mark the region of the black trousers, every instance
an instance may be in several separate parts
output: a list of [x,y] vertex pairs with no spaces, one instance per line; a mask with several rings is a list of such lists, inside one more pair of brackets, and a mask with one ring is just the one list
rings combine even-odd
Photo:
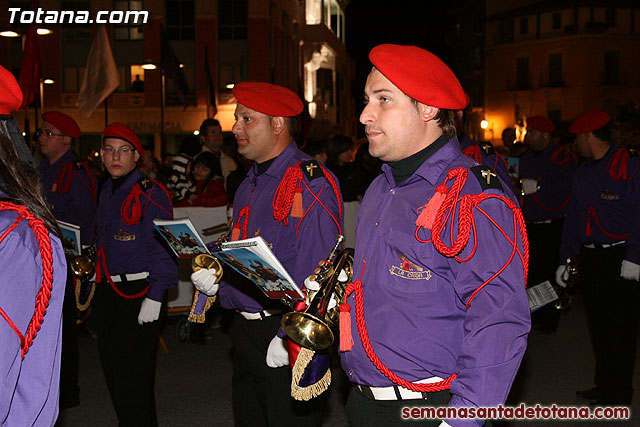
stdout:
[[[561,236],[564,219],[557,219],[549,223],[537,224],[531,223],[527,223],[527,231],[529,242],[529,268],[527,280],[527,286],[531,287],[548,280],[552,283],[555,283],[555,274],[558,264],[559,251],[561,240]],[[555,308],[553,303],[551,303],[532,313],[532,321],[533,327],[547,333],[556,331],[558,326],[560,312]]]
[[79,388],[78,384],[79,370],[79,357],[76,318],[78,312],[75,299],[74,277],[69,268],[67,271],[67,278],[62,312],[63,316],[62,331],[61,363],[60,382],[60,406],[63,408],[76,405],[79,401]]
[[[107,282],[99,283],[93,302],[99,353],[105,378],[111,398],[120,426],[125,427],[157,426],[157,419],[154,388],[155,384],[156,356],[158,343],[159,321],[139,325],[137,319],[144,297],[133,299],[126,299],[116,294]],[[146,282],[141,280],[118,285],[129,294],[137,293],[146,287]]]
[[[373,400],[366,397],[356,388],[352,386],[348,398],[346,408],[350,426],[355,427],[382,427],[405,426],[412,419],[402,419],[402,409],[416,407],[446,407],[451,397],[448,390],[432,393],[428,393],[428,399],[402,400]],[[436,427],[440,425],[441,419],[419,420],[419,426],[431,426]]]
[[233,345],[232,397],[234,418],[236,427],[283,426],[320,426],[322,419],[322,409],[326,401],[326,393],[308,402],[300,402],[291,398],[291,367],[270,368],[266,364],[266,355],[269,344],[278,331],[281,319],[280,315],[271,316],[261,320],[247,320],[237,313],[229,330]]
[[594,383],[602,389],[604,402],[615,404],[631,404],[633,391],[632,381],[636,355],[640,305],[638,301],[640,294],[640,284],[620,277],[621,263],[627,253],[623,244],[612,248],[602,249],[582,248],[579,260],[579,276],[584,296],[587,320],[596,362]]

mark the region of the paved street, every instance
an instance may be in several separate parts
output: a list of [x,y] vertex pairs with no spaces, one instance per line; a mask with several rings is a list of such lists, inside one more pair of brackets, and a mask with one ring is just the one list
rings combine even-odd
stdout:
[[[156,391],[159,422],[161,426],[232,426],[230,383],[231,379],[230,341],[223,329],[213,329],[213,339],[203,345],[178,341],[175,330],[182,316],[173,315],[168,318],[163,336],[168,348],[168,354],[159,353]],[[585,404],[575,399],[575,390],[592,387],[593,362],[581,300],[578,294],[570,311],[562,316],[559,331],[554,334],[546,335],[534,330],[530,335],[528,350],[509,398],[509,403],[576,405]],[[116,419],[102,375],[95,342],[87,333],[82,333],[80,338],[81,364],[80,380],[81,394],[81,405],[62,412],[57,425],[61,427],[90,426],[116,426]],[[344,408],[348,386],[336,360],[334,364],[330,401],[324,420],[324,426],[347,426]],[[525,424],[529,426],[554,426],[567,424],[556,421],[535,421]],[[522,425],[521,421],[508,423],[503,421],[493,423],[501,427]],[[640,398],[636,397],[631,411],[640,414]],[[630,421],[614,424],[620,426],[639,425]],[[637,371],[634,383],[637,389],[639,384]],[[580,421],[572,425],[584,425],[588,423]]]

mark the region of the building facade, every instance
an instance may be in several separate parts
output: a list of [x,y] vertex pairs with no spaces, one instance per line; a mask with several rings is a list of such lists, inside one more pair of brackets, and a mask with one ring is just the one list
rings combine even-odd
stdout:
[[[61,110],[77,120],[84,133],[77,150],[82,156],[99,147],[99,135],[107,122],[122,121],[139,134],[145,145],[152,147],[156,156],[176,151],[181,139],[197,130],[206,117],[216,117],[225,131],[230,131],[234,121],[235,100],[230,92],[234,82],[245,80],[267,81],[291,88],[307,101],[308,112],[312,118],[325,119],[347,133],[352,129],[349,117],[355,116],[350,86],[354,65],[344,48],[344,11],[347,1],[320,0],[40,0],[39,7],[45,10],[89,10],[93,17],[99,10],[148,11],[148,23],[107,25],[114,57],[120,76],[120,86],[107,100],[107,109],[102,104],[88,117],[76,110],[76,102],[95,28],[92,24],[70,24],[42,25],[52,30],[52,34],[39,36],[43,54],[41,77],[53,79],[54,84],[43,85],[43,110]],[[179,60],[188,88],[186,108],[181,102],[171,79],[164,78],[165,101],[162,103],[162,31]],[[18,74],[22,57],[23,38],[0,38],[0,64]],[[34,116],[34,107],[16,114],[22,124],[27,116],[31,132],[40,118]],[[7,15],[0,16],[0,28],[14,28],[23,35],[27,26],[9,24]],[[31,1],[11,0],[8,6],[29,10]],[[214,102],[210,99],[209,75],[214,94]],[[143,69],[144,64],[155,64],[157,69]]]
[[601,108],[616,116],[620,111],[639,108],[640,100],[640,54],[640,4],[632,0],[530,1],[486,0],[485,68],[485,93],[484,114],[488,124],[484,138],[499,142],[503,129],[521,125],[528,115],[545,114],[562,127],[573,120],[580,112],[589,108]]

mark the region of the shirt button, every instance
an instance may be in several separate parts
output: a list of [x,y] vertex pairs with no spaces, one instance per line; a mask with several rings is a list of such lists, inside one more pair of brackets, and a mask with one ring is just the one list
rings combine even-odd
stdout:
[[380,222],[378,220],[375,224],[376,227],[379,227],[380,226]]
[[391,189],[390,192],[391,194],[395,194],[395,189]]
[[354,371],[353,370],[349,370],[349,376],[353,376],[354,375]]

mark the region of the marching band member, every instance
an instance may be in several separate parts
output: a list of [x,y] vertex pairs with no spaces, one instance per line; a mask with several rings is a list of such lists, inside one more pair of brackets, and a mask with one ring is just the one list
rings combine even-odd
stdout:
[[[554,282],[560,243],[560,238],[570,194],[571,179],[575,170],[577,162],[571,151],[565,146],[555,145],[551,140],[551,134],[555,128],[550,119],[544,116],[532,116],[527,118],[525,142],[527,149],[520,155],[519,166],[519,177],[522,181],[521,207],[527,226],[530,248],[530,267],[527,282],[531,287],[548,280]],[[537,310],[532,316],[533,327],[547,333],[554,332],[557,328],[559,320],[559,313],[554,304],[549,304]]]
[[560,265],[556,273],[558,283],[562,284],[568,278],[565,274],[567,259],[577,260],[579,281],[583,292],[588,325],[595,355],[595,387],[584,391],[578,391],[577,395],[599,405],[630,405],[632,400],[632,382],[636,353],[639,312],[638,306],[640,270],[640,231],[637,216],[640,211],[640,191],[639,158],[630,156],[629,149],[612,144],[609,113],[593,109],[580,114],[570,126],[569,131],[576,135],[576,146],[579,154],[586,159],[576,168],[571,187],[571,197],[563,230],[560,252]]
[[[84,248],[94,243],[96,194],[96,178],[92,169],[84,162],[79,161],[71,148],[73,141],[81,136],[81,130],[73,118],[61,112],[53,111],[42,114],[43,126],[35,133],[39,150],[43,156],[38,170],[42,189],[56,219],[80,226],[81,243]],[[76,323],[77,311],[73,273],[67,272],[67,287],[63,309],[63,334],[60,403],[61,409],[79,405],[78,369],[79,363]]]
[[[384,161],[383,170],[367,190],[358,213],[353,273],[355,281],[346,288],[348,298],[340,307],[340,351],[342,366],[353,386],[346,405],[350,423],[354,426],[381,426],[404,425],[400,408],[410,406],[493,406],[504,403],[524,353],[530,328],[530,318],[525,286],[528,252],[522,215],[506,184],[487,166],[479,165],[461,153],[455,135],[453,111],[465,107],[466,97],[454,73],[433,54],[416,46],[379,45],[369,53],[373,67],[365,86],[365,107],[359,119],[365,126],[371,155]],[[425,425],[483,425],[485,420],[432,420]]]
[[[293,119],[303,111],[303,103],[295,93],[281,86],[258,82],[242,82],[235,85],[233,93],[238,102],[235,112],[236,122],[232,130],[238,142],[238,153],[255,162],[235,195],[232,240],[262,236],[300,288],[305,279],[329,253],[342,229],[342,198],[334,175],[298,149],[293,138]],[[291,374],[285,340],[277,336],[284,306],[279,302],[267,299],[255,285],[227,268],[218,288],[213,270],[201,270],[192,275],[192,280],[198,290],[209,295],[219,294],[222,307],[237,311],[230,329],[234,349],[232,391],[235,424],[241,426],[320,425],[321,415],[317,403],[296,402],[291,397]]]
[[153,219],[171,219],[173,211],[169,196],[162,184],[142,174],[135,166],[144,148],[132,130],[120,123],[111,123],[102,133],[101,158],[110,177],[105,183],[100,194],[97,215],[97,245],[96,278],[97,288],[93,305],[97,323],[98,345],[103,370],[109,391],[120,425],[141,426],[157,426],[154,386],[159,326],[158,321],[167,289],[176,285],[178,281],[177,266],[170,252],[162,243],[153,226]]
[[40,191],[34,161],[15,121],[9,114],[22,104],[22,93],[13,75],[0,65],[0,332],[0,424],[10,426],[53,426],[58,415],[62,320],[62,308],[65,289],[66,265],[62,244],[56,235],[59,231],[56,221]]

